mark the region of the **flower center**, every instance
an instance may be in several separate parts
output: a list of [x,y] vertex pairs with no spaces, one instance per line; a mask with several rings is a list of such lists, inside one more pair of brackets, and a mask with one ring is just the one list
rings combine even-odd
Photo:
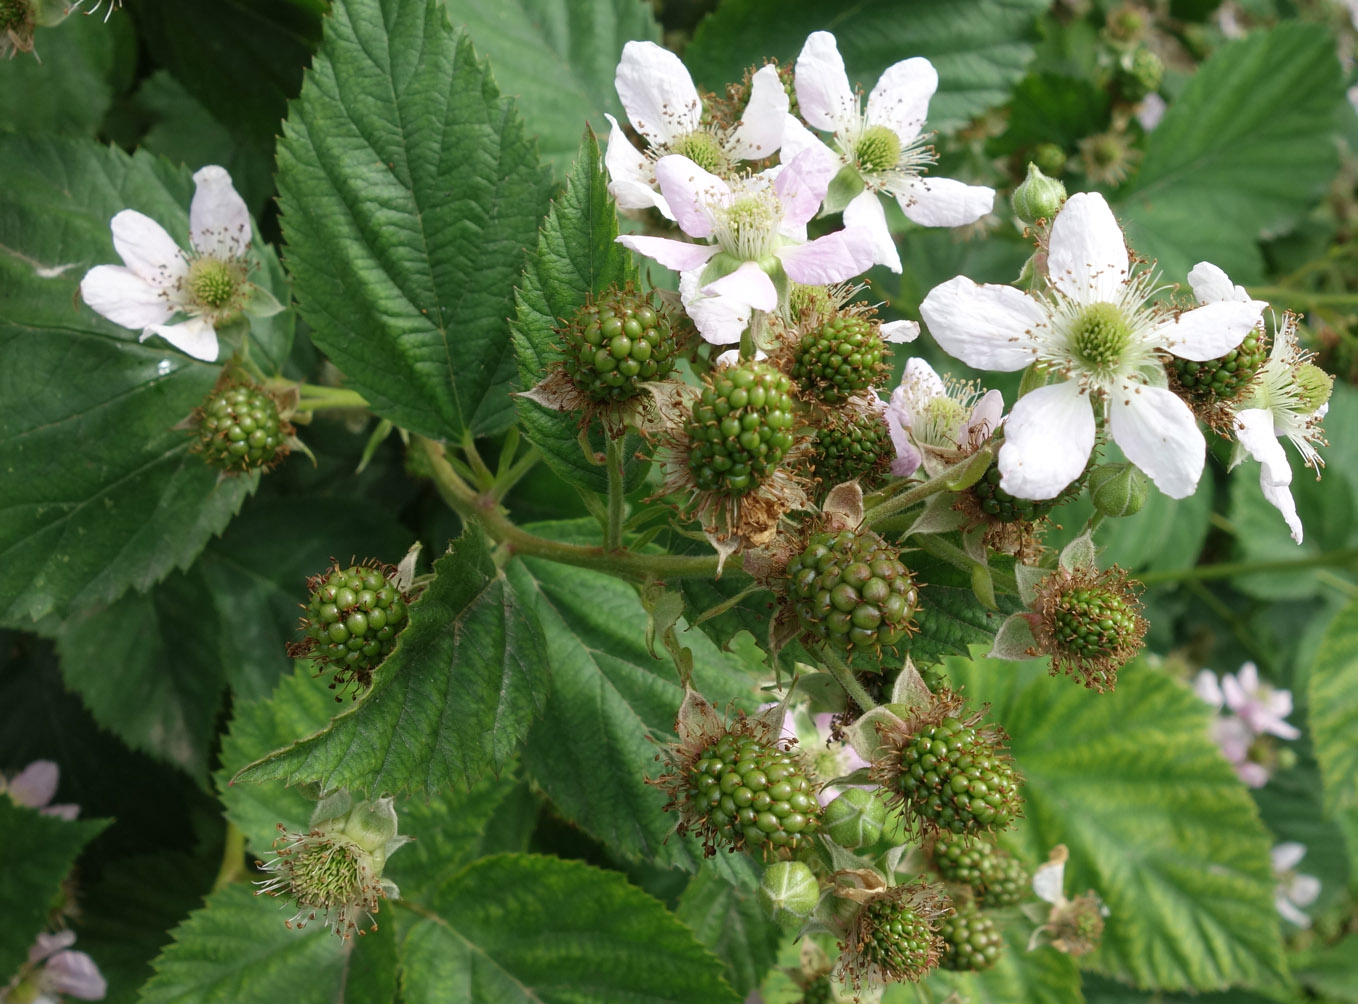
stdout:
[[209,310],[220,310],[232,303],[242,283],[242,276],[239,268],[230,263],[212,257],[203,257],[195,260],[190,267],[187,282],[193,300],[202,307]]
[[1132,329],[1124,313],[1116,304],[1101,302],[1086,307],[1077,318],[1070,335],[1069,348],[1076,358],[1092,370],[1105,372],[1114,368],[1122,359],[1124,352],[1132,342]]
[[722,174],[727,166],[727,159],[717,139],[710,133],[703,131],[696,131],[687,134],[671,144],[670,148],[672,152],[686,157],[708,172],[715,174]]
[[360,851],[356,845],[327,838],[306,841],[290,864],[290,888],[300,904],[312,907],[330,907],[359,902],[363,888],[362,866],[359,859]]
[[1303,363],[1296,368],[1295,375],[1296,384],[1299,391],[1302,414],[1312,415],[1330,399],[1334,378],[1311,363]]
[[855,146],[854,153],[855,160],[862,171],[874,173],[886,171],[896,167],[901,158],[902,149],[900,140],[896,133],[887,127],[880,125],[874,125],[865,130]]
[[968,415],[961,403],[949,396],[936,396],[928,401],[916,432],[917,439],[922,443],[928,445],[953,447],[957,445],[956,438],[957,431]]
[[743,261],[757,261],[772,252],[778,225],[782,218],[782,208],[776,195],[770,188],[737,194],[731,205],[719,211],[715,235],[722,249]]

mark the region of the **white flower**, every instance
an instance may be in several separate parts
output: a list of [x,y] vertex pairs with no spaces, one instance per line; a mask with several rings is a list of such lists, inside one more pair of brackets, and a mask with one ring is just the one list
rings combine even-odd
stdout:
[[[1232,470],[1248,454],[1260,463],[1260,486],[1266,500],[1281,512],[1295,542],[1302,543],[1303,530],[1290,489],[1293,471],[1279,439],[1286,437],[1294,444],[1306,464],[1318,473],[1323,463],[1314,445],[1325,443],[1320,423],[1327,412],[1331,379],[1311,363],[1311,355],[1298,348],[1295,316],[1286,312],[1274,336],[1272,347],[1241,407],[1234,414],[1237,440],[1230,464]],[[1233,285],[1221,268],[1202,262],[1188,276],[1199,302],[1248,301],[1248,295],[1242,287]]]
[[887,422],[897,454],[892,473],[898,477],[906,477],[923,462],[931,476],[991,436],[999,428],[1003,405],[1002,398],[998,390],[982,392],[973,384],[960,384],[948,378],[940,378],[924,358],[913,357],[908,360],[899,386],[893,391],[887,411]]
[[656,176],[675,219],[685,234],[711,242],[698,244],[644,235],[622,235],[617,241],[681,274],[680,293],[687,310],[706,341],[722,345],[738,342],[754,310],[773,311],[787,305],[787,278],[806,285],[826,285],[853,277],[871,264],[871,253],[862,233],[850,228],[806,242],[806,223],[815,215],[835,167],[811,150],[784,166],[775,179],[764,175],[743,176],[729,183],[682,156],[670,154],[656,164]]
[[[819,30],[809,36],[795,65],[795,84],[800,112],[814,128],[833,133],[839,163],[854,169],[865,189],[844,207],[845,225],[868,227],[874,238],[875,261],[901,273],[900,257],[888,230],[878,191],[895,197],[903,213],[914,222],[927,226],[959,226],[972,223],[992,210],[994,190],[948,179],[920,176],[935,159],[922,131],[930,100],[938,87],[937,73],[927,58],[915,57],[888,66],[870,94],[864,111],[852,90],[833,34]],[[784,139],[786,157],[811,146],[824,146],[794,119],[790,119]]]
[[[229,175],[222,167],[206,166],[193,175],[197,187],[190,208],[191,253],[184,253],[161,225],[133,209],[120,212],[111,220],[113,243],[125,266],[102,265],[92,268],[81,282],[81,294],[88,306],[115,323],[141,332],[140,341],[157,334],[194,359],[216,361],[219,349],[215,326],[243,310],[249,292],[246,257],[251,241],[250,217],[244,202],[234,189]],[[187,318],[175,324],[166,323],[181,313]]]
[[1102,195],[1080,192],[1067,201],[1051,225],[1047,260],[1050,288],[1045,294],[1027,294],[1010,286],[980,285],[961,275],[931,290],[920,311],[941,347],[974,367],[1012,372],[1036,363],[1058,376],[1059,382],[1035,390],[1016,401],[1005,426],[1005,441],[998,458],[1002,489],[1019,498],[1052,499],[1084,470],[1094,443],[1096,424],[1092,406],[1106,409],[1110,435],[1130,461],[1145,472],[1163,493],[1179,499],[1193,493],[1204,466],[1205,441],[1188,406],[1164,386],[1163,352],[1205,362],[1235,348],[1259,320],[1265,303],[1254,301],[1217,301],[1174,315],[1146,303],[1154,291],[1150,274],[1133,277],[1124,236]]
[[773,65],[764,66],[752,76],[750,99],[740,121],[728,129],[702,123],[703,104],[690,75],[677,56],[653,42],[628,41],[615,74],[615,87],[631,124],[648,142],[646,152],[636,150],[612,115],[606,115],[611,127],[604,161],[612,180],[608,189],[622,209],[658,208],[667,218],[675,218],[664,195],[656,191],[655,163],[668,154],[684,155],[712,173],[727,175],[737,161],[767,159],[780,148],[790,102]]
[[1306,854],[1306,846],[1296,842],[1284,842],[1274,847],[1271,852],[1271,861],[1277,884],[1275,888],[1275,906],[1280,916],[1299,927],[1308,928],[1312,920],[1301,909],[1314,902],[1320,893],[1321,882],[1313,875],[1296,873],[1295,867]]
[[64,930],[54,934],[40,933],[28,953],[26,963],[9,987],[0,988],[0,1002],[23,1001],[29,1004],[59,1004],[63,995],[84,1000],[101,1000],[107,995],[107,984],[93,959],[86,953],[70,949],[76,939],[74,931]]

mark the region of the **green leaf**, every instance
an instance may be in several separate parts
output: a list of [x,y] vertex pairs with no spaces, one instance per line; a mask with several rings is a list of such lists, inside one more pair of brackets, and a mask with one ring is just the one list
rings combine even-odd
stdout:
[[0,792],[0,845],[10,866],[0,870],[0,916],[5,917],[0,929],[0,973],[13,974],[25,960],[37,934],[46,930],[49,911],[62,895],[61,887],[82,848],[109,824],[109,820],[88,820],[68,821],[17,805],[7,794]]
[[919,592],[920,601],[915,623],[918,631],[902,644],[916,664],[921,666],[939,662],[951,655],[966,654],[973,643],[989,647],[999,627],[1008,615],[1023,608],[1015,596],[999,596],[1000,611],[987,610],[977,602],[968,573],[922,552],[907,552],[902,558],[921,584]]
[[83,142],[0,136],[0,181],[11,194],[0,220],[0,283],[7,292],[0,310],[0,354],[7,362],[0,376],[0,470],[7,472],[0,489],[0,558],[7,572],[0,590],[0,622],[16,625],[114,600],[130,587],[143,591],[175,569],[187,567],[211,537],[221,531],[257,482],[257,475],[224,480],[188,450],[191,437],[173,427],[190,414],[215,383],[219,368],[195,362],[156,338],[139,345],[136,332],[119,328],[78,303],[78,283],[89,265],[115,261],[108,220],[122,208],[136,208],[160,222],[187,247],[187,208],[192,187],[188,173],[151,158]]
[[1107,123],[1110,97],[1106,89],[1100,88],[1091,80],[1049,73],[1029,75],[1014,90],[1006,131],[991,144],[995,152],[1004,154],[1030,150],[1041,143],[1052,143],[1072,152],[1079,140],[1104,129]]
[[630,40],[660,40],[660,32],[649,5],[638,0],[519,0],[491,5],[470,0],[444,0],[453,25],[465,27],[478,49],[488,57],[500,89],[516,98],[529,132],[537,136],[540,153],[558,177],[564,177],[570,168],[580,130],[587,119],[602,130],[605,111],[623,121],[624,114],[614,87],[614,75],[624,44]]
[[[1002,925],[1001,930],[1006,945],[996,964],[990,969],[973,973],[935,970],[928,981],[934,986],[937,999],[944,999],[953,991],[972,1004],[1078,1004],[1082,1001],[1080,972],[1071,957],[1049,947],[1028,951],[1029,925],[1011,921]],[[898,996],[900,1000],[915,1000],[914,995]],[[883,1004],[891,1004],[891,999],[885,999]]]
[[[682,696],[672,661],[653,659],[642,640],[647,616],[633,587],[609,575],[532,559],[513,561],[506,571],[519,595],[536,609],[546,635],[554,685],[542,721],[531,732],[523,754],[526,770],[561,812],[620,855],[693,871],[704,860],[698,840],[673,834],[676,819],[662,811],[666,796],[644,782],[644,775],[659,773],[656,742],[673,741],[674,722]],[[751,706],[752,688],[733,658],[728,660],[700,631],[680,631],[679,639],[693,651],[695,686],[719,708]],[[593,522],[534,526],[535,532],[558,539],[590,532]]]
[[1238,984],[1279,985],[1287,981],[1278,921],[1273,906],[1273,879],[1269,853],[1272,842],[1249,796],[1209,736],[1210,709],[1186,687],[1141,663],[1119,673],[1117,691],[1100,695],[1047,675],[1045,664],[953,659],[946,666],[954,685],[991,704],[989,717],[1010,732],[1013,756],[1023,774],[1027,823],[1020,834],[1031,860],[1044,860],[1051,847],[1064,842],[1071,852],[1064,876],[1068,896],[1093,888],[1110,909],[1101,946],[1087,961],[1093,968],[1141,987],[1207,990]]
[[434,564],[435,578],[411,606],[409,623],[363,698],[318,733],[243,769],[234,780],[319,780],[325,789],[342,786],[374,792],[422,791],[428,796],[455,783],[470,787],[489,769],[499,770],[510,760],[532,721],[546,704],[548,654],[534,612],[522,603],[492,563],[483,538],[470,532]]
[[733,0],[702,21],[683,57],[697,80],[709,89],[721,92],[726,83],[741,80],[745,70],[769,55],[786,62],[794,61],[812,30],[833,30],[851,82],[869,91],[885,68],[911,56],[927,56],[939,73],[939,89],[930,104],[928,123],[932,129],[956,127],[981,112],[1004,102],[1031,58],[1036,18],[1048,7],[1048,0],[917,0],[906,5],[888,0],[869,0],[839,10],[813,0]]
[[[553,203],[539,237],[536,253],[529,254],[520,289],[516,291],[517,318],[513,327],[520,386],[526,389],[538,384],[560,360],[558,324],[570,320],[589,299],[615,283],[639,282],[639,273],[632,254],[614,241],[618,234],[616,207],[608,193],[597,142],[587,130],[565,189]],[[585,459],[579,446],[579,413],[555,411],[521,396],[514,399],[521,424],[550,467],[566,482],[602,495],[607,492],[606,468]],[[627,459],[625,482],[628,492],[639,487],[649,466],[634,459],[640,444],[636,434],[629,432],[623,445]],[[606,448],[598,422],[591,427],[591,444],[600,456]]]
[[480,860],[446,882],[423,903],[435,916],[402,914],[401,947],[405,999],[424,1001],[456,1000],[479,1004],[573,1004],[585,1001],[632,1001],[716,1004],[740,999],[720,977],[714,960],[661,904],[632,886],[619,873],[603,871],[578,862],[533,855],[501,855]]
[[1311,668],[1308,700],[1312,736],[1324,783],[1326,809],[1333,813],[1358,807],[1358,746],[1354,741],[1358,726],[1358,600],[1344,607],[1330,623]]
[[766,915],[753,890],[736,887],[720,877],[711,865],[704,865],[686,887],[676,910],[676,915],[724,965],[726,978],[740,995],[746,995],[758,988],[764,976],[776,962],[781,936],[779,929]]
[[325,39],[289,112],[278,148],[279,203],[297,297],[315,340],[379,414],[406,428],[437,439],[494,433],[513,423],[512,404],[505,393],[514,372],[507,324],[525,247],[533,245],[550,186],[513,103],[502,97],[466,37],[453,32],[443,11],[428,0],[339,0],[325,23]]
[[1236,282],[1259,282],[1265,273],[1258,238],[1288,231],[1321,196],[1338,168],[1338,152],[1330,136],[1344,101],[1333,36],[1319,24],[1285,23],[1220,47],[1198,70],[1149,136],[1140,170],[1119,195],[1119,207],[1131,244],[1143,255],[1155,258],[1168,281],[1180,280],[1195,263],[1206,259],[1224,268]]

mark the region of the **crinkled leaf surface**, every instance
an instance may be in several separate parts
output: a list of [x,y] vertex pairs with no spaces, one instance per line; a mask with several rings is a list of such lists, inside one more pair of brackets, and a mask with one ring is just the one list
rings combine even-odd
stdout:
[[[157,338],[139,345],[137,334],[106,321],[78,301],[78,283],[89,266],[117,262],[107,222],[121,209],[134,207],[160,222],[186,248],[187,210],[193,188],[188,173],[145,155],[133,157],[92,143],[4,136],[0,138],[0,177],[10,195],[0,219],[0,281],[6,292],[0,314],[0,472],[0,561],[7,571],[0,589],[0,622],[16,625],[114,600],[130,587],[143,591],[175,569],[187,567],[213,534],[220,533],[257,481],[257,476],[223,479],[189,451],[190,436],[172,427],[189,415],[215,383],[219,368],[189,359]],[[275,295],[286,302],[287,292],[274,286]]]
[[371,690],[319,733],[246,767],[235,780],[319,780],[325,789],[342,786],[376,792],[420,791],[431,794],[456,783],[470,788],[487,770],[503,768],[546,703],[548,657],[536,615],[494,568],[482,537],[469,533],[433,565],[435,578],[410,608],[409,621],[391,655],[375,674]]
[[278,149],[278,180],[287,258],[303,315],[313,329],[313,338],[380,414],[413,431],[437,438],[497,432],[512,424],[513,411],[506,391],[514,373],[507,318],[513,313],[513,289],[547,203],[549,181],[511,100],[503,98],[466,37],[455,32],[433,0],[339,0],[326,20],[323,44],[305,78],[300,97],[291,104]]
[[676,915],[724,964],[726,978],[739,994],[746,995],[758,988],[764,976],[775,963],[782,935],[778,927],[768,918],[753,889],[732,885],[710,863],[702,866],[685,889],[676,910]]
[[1021,833],[1029,860],[1042,861],[1055,844],[1066,843],[1071,855],[1064,874],[1068,896],[1093,888],[1111,909],[1100,948],[1086,960],[1095,968],[1141,987],[1209,990],[1237,984],[1274,985],[1287,981],[1268,854],[1272,842],[1248,794],[1208,735],[1209,708],[1187,688],[1146,665],[1135,664],[1120,672],[1116,691],[1098,695],[1063,679],[1047,678],[1044,663],[949,659],[946,666],[953,685],[992,705],[988,716],[1009,731],[1013,756],[1024,777],[1026,823]]
[[605,129],[604,112],[612,112],[621,122],[624,115],[614,87],[614,73],[624,45],[629,40],[659,40],[660,33],[649,5],[639,0],[515,0],[491,4],[468,0],[443,0],[452,24],[465,28],[478,49],[488,57],[500,90],[516,99],[529,132],[538,137],[539,151],[558,177],[565,177],[574,156],[580,129],[588,119],[596,128]]
[[6,100],[0,108],[0,130],[27,133],[42,133],[94,137],[118,92],[130,85],[135,67],[136,49],[135,37],[125,17],[102,24],[102,18],[71,18],[56,27],[38,29],[34,36],[34,54],[21,54],[0,62],[0,93],[12,96],[22,95],[22,100]]
[[746,69],[770,55],[786,62],[794,61],[811,31],[828,30],[835,34],[851,82],[869,92],[886,67],[912,56],[927,56],[939,73],[939,88],[929,107],[928,125],[932,128],[954,127],[1007,99],[1011,87],[1022,77],[1032,53],[1036,18],[1049,6],[1048,0],[917,0],[908,4],[884,0],[874,0],[836,8],[814,0],[733,0],[705,18],[683,56],[700,85],[720,93],[727,83],[741,80]]
[[[608,193],[597,142],[587,131],[564,191],[553,203],[534,252],[530,253],[516,297],[517,312],[514,333],[520,388],[527,390],[542,380],[561,359],[559,325],[570,320],[590,299],[613,284],[640,280],[633,255],[614,241],[618,234],[616,208]],[[579,441],[579,412],[557,412],[522,396],[514,399],[520,422],[551,468],[568,483],[602,494],[608,492],[606,467],[584,458]],[[649,465],[635,460],[640,443],[635,434],[628,434],[623,445],[627,460],[626,489],[637,489]],[[591,426],[591,444],[599,456],[604,453],[604,440],[597,421]]]
[[1332,34],[1320,24],[1285,23],[1225,45],[1203,63],[1148,137],[1141,168],[1118,195],[1118,211],[1126,225],[1129,241],[1141,254],[1156,258],[1167,281],[1182,281],[1193,264],[1206,259],[1225,269],[1236,282],[1258,282],[1263,276],[1264,263],[1258,248],[1259,238],[1287,232],[1322,194],[1338,167],[1338,150],[1330,136],[1340,112],[1347,114]]
[[716,1004],[740,999],[722,979],[716,962],[660,903],[629,884],[621,874],[558,858],[522,854],[485,857],[436,888],[416,912],[401,911],[400,948],[406,999],[477,1004],[575,1004],[586,1001]]
[[991,611],[980,605],[972,590],[968,574],[942,561],[931,558],[923,552],[907,552],[903,559],[920,584],[920,601],[916,619],[917,632],[900,645],[918,665],[936,663],[950,655],[965,654],[973,643],[989,645],[1008,614],[1022,608],[1015,597],[1003,594],[997,597],[1002,611]]
[[1333,812],[1358,807],[1358,744],[1354,741],[1358,732],[1358,602],[1350,602],[1330,622],[1311,668],[1309,687],[1309,711],[1312,735],[1324,782],[1326,807]]

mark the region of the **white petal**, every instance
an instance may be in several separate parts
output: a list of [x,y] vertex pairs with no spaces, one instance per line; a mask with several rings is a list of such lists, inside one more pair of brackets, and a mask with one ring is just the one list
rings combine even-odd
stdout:
[[734,271],[702,287],[700,291],[704,294],[731,299],[759,310],[772,311],[777,307],[778,301],[777,291],[770,277],[755,262],[747,261]]
[[644,235],[622,235],[615,239],[628,248],[654,260],[666,267],[676,271],[687,271],[703,265],[721,250],[717,245],[703,245]]
[[817,137],[795,116],[789,115],[785,118],[781,157],[786,162],[790,162],[798,155],[807,149],[819,149],[824,155],[838,162],[839,156]]
[[1106,201],[1100,194],[1083,192],[1071,196],[1056,215],[1050,234],[1048,264],[1051,281],[1064,293],[1082,303],[1116,302],[1119,290],[1129,276],[1129,259],[1124,236]]
[[1065,381],[1031,391],[1016,402],[1006,422],[1004,442],[998,457],[1002,488],[1016,497],[1037,500],[1054,498],[1084,470],[1092,450],[1095,436],[1095,421],[1089,399],[1076,381]]
[[994,190],[981,186],[970,186],[956,180],[934,177],[925,178],[916,177],[906,179],[905,184],[891,188],[904,214],[914,222],[924,226],[960,226],[972,223],[991,211],[994,199]]
[[[1311,922],[1310,918],[1282,895],[1277,895],[1275,899],[1275,905],[1280,916],[1299,927],[1306,928],[1310,926]],[[1262,787],[1262,785],[1250,785],[1254,787]]]
[[166,321],[176,312],[163,291],[153,286],[131,270],[122,266],[100,265],[87,272],[80,285],[82,298],[91,308],[114,323],[127,328],[138,330]]
[[29,764],[18,774],[8,782],[6,789],[16,804],[31,808],[39,808],[48,804],[55,795],[59,781],[59,766],[52,760],[38,760]]
[[913,141],[919,134],[927,115],[929,103],[938,86],[938,75],[931,63],[924,57],[915,57],[896,63],[886,69],[868,97],[865,120],[868,125],[883,125],[898,134],[903,147]]
[[158,335],[183,352],[196,359],[208,362],[216,361],[219,351],[218,339],[211,323],[200,317],[193,317],[181,323],[173,325],[154,325],[147,328],[140,337],[143,341],[152,335]]
[[1035,299],[1010,286],[981,285],[964,276],[958,276],[932,289],[920,306],[921,315],[936,341],[950,354],[976,368],[1003,371],[1017,371],[1029,365],[1035,359],[1032,332],[1046,325],[1046,313]]
[[1279,511],[1288,527],[1292,538],[1298,545],[1303,542],[1304,530],[1298,514],[1295,502],[1288,486],[1269,483],[1265,480],[1265,476],[1261,472],[1261,490],[1266,500]]
[[160,224],[141,213],[131,210],[122,210],[111,219],[110,226],[114,247],[127,266],[140,277],[152,285],[162,288],[170,286],[187,274],[187,263],[180,248]]
[[[714,364],[718,367],[737,365],[740,361],[740,348],[733,348],[719,353],[714,360]],[[754,357],[755,362],[767,359],[767,353],[760,349],[756,349]],[[769,704],[761,707],[762,711],[775,705]],[[784,732],[786,733],[788,727],[785,723]]]
[[873,263],[884,265],[899,275],[903,271],[897,247],[888,228],[883,208],[876,193],[866,190],[853,199],[844,209],[843,218],[845,226],[863,229],[872,239]]
[[35,964],[74,944],[76,935],[74,931],[67,929],[51,934],[44,932],[38,934],[28,953],[28,960],[30,964]]
[[1265,499],[1280,511],[1296,544],[1303,541],[1303,528],[1289,487],[1293,476],[1292,470],[1281,441],[1276,437],[1272,412],[1264,409],[1247,409],[1236,414],[1236,433],[1238,441],[1260,465],[1260,486]]
[[1181,399],[1167,389],[1141,385],[1112,390],[1109,428],[1111,437],[1119,446],[1129,461],[1142,470],[1163,493],[1173,498],[1184,498],[1193,493],[1201,476],[1205,458],[1205,441],[1191,412]]
[[1293,869],[1305,856],[1307,849],[1305,845],[1295,841],[1288,841],[1277,844],[1271,851],[1271,862],[1274,872],[1281,873]]
[[737,343],[748,325],[752,311],[749,305],[730,298],[705,296],[699,292],[700,269],[680,274],[680,295],[686,311],[705,340],[712,344],[724,345]]
[[1187,277],[1195,296],[1200,303],[1211,303],[1230,300],[1245,301],[1251,299],[1244,287],[1233,284],[1226,273],[1216,265],[1208,262],[1200,262],[1189,272]]
[[921,357],[911,357],[906,364],[899,389],[904,389],[914,403],[916,412],[920,410],[933,398],[946,396],[946,388],[942,380],[927,360]]
[[1158,325],[1154,334],[1158,344],[1179,357],[1196,361],[1205,361],[1221,356],[1235,348],[1257,324],[1267,304],[1261,301],[1222,300],[1206,304],[1184,312],[1175,319]]
[[751,83],[751,96],[739,124],[732,134],[726,151],[733,157],[750,160],[761,160],[774,154],[782,144],[785,124],[788,117],[789,99],[774,65],[765,65],[753,75]]
[[711,207],[728,205],[731,199],[731,189],[724,180],[705,170],[688,158],[678,155],[670,155],[660,159],[655,166],[655,175],[662,193],[682,230],[690,236],[702,238],[710,236],[714,231]]
[[102,1000],[107,994],[107,983],[93,959],[83,951],[61,951],[47,961],[42,974],[42,982],[53,991],[83,1000]]
[[229,173],[220,166],[210,165],[202,168],[194,174],[196,189],[190,208],[190,222],[191,244],[199,253],[225,259],[242,257],[248,249],[251,241],[251,227],[249,211],[244,201],[234,188]]
[[633,127],[653,145],[664,145],[697,129],[700,121],[702,104],[690,74],[675,54],[650,41],[630,41],[625,45],[615,76],[615,85],[622,104]]
[[1058,861],[1048,861],[1039,866],[1035,871],[1032,882],[1033,891],[1041,899],[1049,903],[1055,904],[1064,900],[1064,871],[1065,857]]
[[842,58],[839,53],[834,35],[818,30],[809,36],[795,63],[795,87],[800,113],[814,128],[843,134],[851,131],[858,121],[858,105],[850,87]]
[[1299,907],[1304,907],[1314,902],[1320,893],[1321,883],[1319,879],[1309,874],[1297,874],[1288,885],[1288,898]]
[[845,281],[861,273],[871,264],[872,251],[870,238],[856,230],[843,230],[828,234],[806,244],[784,246],[775,252],[792,281],[808,285],[825,285]]
[[1203,669],[1195,677],[1193,687],[1195,694],[1205,702],[1219,709],[1224,704],[1224,699],[1219,682],[1215,674],[1210,669]]
[[909,320],[898,320],[896,321],[882,323],[880,327],[881,336],[886,342],[894,344],[902,344],[912,342],[918,338],[920,331],[919,323]]
[[611,126],[604,157],[605,164],[610,176],[609,191],[622,209],[647,209],[663,203],[663,211],[669,216],[668,205],[655,188],[654,170],[650,160],[632,144],[612,114],[605,114]]
[[772,183],[782,205],[784,225],[802,226],[815,216],[824,198],[830,182],[839,169],[839,163],[824,145],[803,150],[782,168]]
[[1000,427],[1003,411],[1003,400],[1001,392],[997,389],[990,389],[974,407],[968,426],[968,432],[983,428],[987,430],[986,435],[992,435]]

